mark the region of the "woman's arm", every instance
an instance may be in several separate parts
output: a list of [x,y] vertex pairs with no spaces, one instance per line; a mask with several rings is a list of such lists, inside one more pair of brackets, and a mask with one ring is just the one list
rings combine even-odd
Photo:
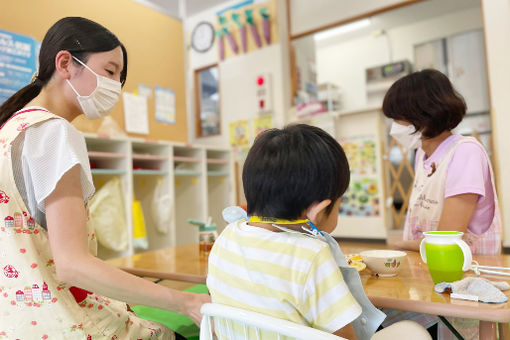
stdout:
[[207,294],[197,294],[182,292],[164,287],[134,276],[112,266],[90,254],[88,250],[87,238],[86,215],[80,183],[80,166],[75,166],[63,175],[55,189],[45,200],[47,225],[51,247],[56,267],[58,279],[71,285],[135,305],[141,304],[174,311],[183,314],[189,315],[195,323],[200,324],[200,308],[203,303],[211,301]]
[[357,340],[357,337],[354,331],[354,329],[352,323],[349,323],[349,324],[338,330],[333,333],[333,334],[346,339],[353,340]]
[[[444,204],[443,209],[437,230],[450,231],[457,231],[466,232],[468,226],[474,212],[475,211],[479,196],[476,194],[462,194],[446,198]],[[401,241],[395,242],[394,246],[400,249],[419,251],[420,244],[423,237],[415,240]]]
[[444,204],[443,209],[437,230],[459,231],[466,232],[473,214],[476,208],[479,196],[480,195],[468,193],[470,194],[462,194],[446,198]]

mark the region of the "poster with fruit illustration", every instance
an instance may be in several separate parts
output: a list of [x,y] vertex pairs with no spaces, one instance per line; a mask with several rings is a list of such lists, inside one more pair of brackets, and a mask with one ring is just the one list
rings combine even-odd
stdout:
[[376,175],[377,170],[376,165],[376,144],[374,138],[358,138],[354,139],[346,140],[340,142],[346,154],[349,164],[351,172],[351,175]]
[[380,206],[378,182],[377,178],[372,178],[367,177],[359,179],[352,178],[348,189],[342,198],[342,202],[339,209],[339,214],[345,216],[370,217],[380,217]]
[[349,164],[351,175],[350,186],[342,198],[342,203],[340,207],[339,214],[343,216],[368,217],[378,217],[381,215],[379,184],[377,169],[376,144],[375,137],[363,136],[339,140],[346,154]]

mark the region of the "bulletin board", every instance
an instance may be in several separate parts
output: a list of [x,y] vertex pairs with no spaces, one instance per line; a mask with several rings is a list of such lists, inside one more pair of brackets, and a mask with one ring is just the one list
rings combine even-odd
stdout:
[[[0,13],[0,29],[32,37],[39,41],[43,39],[44,35],[51,25],[61,18],[68,16],[81,16],[96,21],[111,30],[128,49],[128,76],[123,91],[134,92],[140,83],[153,87],[153,95],[148,101],[149,123],[149,135],[128,134],[131,136],[147,138],[187,142],[188,138],[187,133],[185,89],[185,73],[183,31],[182,22],[133,1],[121,0],[98,0],[76,1],[48,0],[42,1],[19,0],[15,1],[3,1]],[[175,124],[159,123],[155,118],[154,86],[163,87],[174,91],[176,112]],[[95,133],[102,121],[90,121],[81,116],[72,123],[81,131]],[[120,127],[125,130],[122,98],[114,109],[111,115]]]

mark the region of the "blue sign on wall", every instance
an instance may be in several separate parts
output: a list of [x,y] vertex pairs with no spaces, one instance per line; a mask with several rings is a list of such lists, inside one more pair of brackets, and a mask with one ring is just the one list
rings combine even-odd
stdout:
[[17,91],[25,86],[29,83],[36,69],[35,46],[35,42],[33,38],[1,30],[0,31],[0,105],[13,94]]

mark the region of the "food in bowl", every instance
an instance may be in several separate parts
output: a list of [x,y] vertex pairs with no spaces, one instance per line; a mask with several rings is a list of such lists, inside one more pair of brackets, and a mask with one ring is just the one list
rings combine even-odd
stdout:
[[349,266],[353,267],[354,268],[359,272],[365,269],[366,269],[366,265],[367,264],[363,263],[361,256],[358,254],[347,254],[345,256]]
[[407,254],[403,251],[389,250],[370,250],[359,253],[364,262],[373,273],[381,277],[391,277],[397,275],[401,267],[403,261]]

